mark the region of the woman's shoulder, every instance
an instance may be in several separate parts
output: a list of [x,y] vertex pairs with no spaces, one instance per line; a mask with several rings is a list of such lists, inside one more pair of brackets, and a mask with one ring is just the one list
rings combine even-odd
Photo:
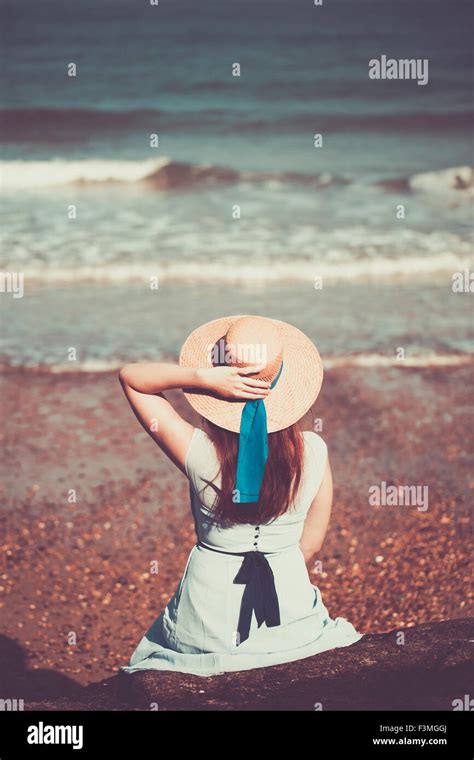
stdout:
[[191,442],[196,446],[202,446],[206,447],[213,446],[211,439],[207,432],[203,428],[195,427],[192,434]]
[[207,467],[214,466],[217,458],[213,443],[204,429],[195,426],[191,437],[185,460],[185,471],[189,478],[201,471],[206,471]]
[[320,435],[313,431],[303,431],[302,434],[305,441],[305,445],[309,447],[310,450],[321,454],[321,453],[326,454],[328,449],[327,444],[323,438]]
[[305,481],[308,483],[312,493],[315,494],[320,487],[326,468],[328,453],[328,448],[326,443],[322,437],[313,431],[304,431],[303,434],[305,442]]

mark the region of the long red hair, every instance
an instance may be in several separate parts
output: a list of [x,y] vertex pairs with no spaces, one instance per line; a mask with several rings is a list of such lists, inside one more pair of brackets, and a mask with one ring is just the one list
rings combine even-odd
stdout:
[[282,430],[268,434],[268,456],[258,503],[254,504],[237,503],[233,501],[239,440],[239,434],[224,429],[206,420],[207,432],[214,445],[220,466],[219,472],[221,479],[220,488],[212,481],[207,481],[209,487],[213,488],[216,494],[216,498],[211,508],[213,519],[223,525],[240,523],[262,524],[286,512],[294,502],[300,486],[303,468],[304,450],[304,443],[298,423]]

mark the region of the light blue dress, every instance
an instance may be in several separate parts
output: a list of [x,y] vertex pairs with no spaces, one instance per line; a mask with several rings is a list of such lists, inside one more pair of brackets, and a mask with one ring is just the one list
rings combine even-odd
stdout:
[[[259,526],[247,524],[223,528],[211,520],[209,509],[215,496],[212,488],[206,488],[205,480],[213,480],[218,472],[218,462],[212,442],[203,430],[195,428],[186,458],[185,469],[190,482],[191,503],[199,542],[191,549],[182,578],[173,596],[135,648],[127,665],[119,669],[129,673],[145,669],[176,671],[203,676],[214,676],[227,672],[248,670],[298,660],[331,649],[348,646],[363,638],[350,622],[341,617],[331,618],[323,602],[319,588],[311,583],[299,543],[307,512],[321,484],[327,459],[327,447],[322,438],[314,432],[304,432],[304,471],[298,500],[289,511],[270,522]],[[259,626],[253,614],[248,638],[241,642],[237,630],[244,586],[233,582],[243,562],[242,556],[220,552],[247,552],[256,549],[265,554],[272,571],[279,604],[280,625],[269,627],[264,623]]]

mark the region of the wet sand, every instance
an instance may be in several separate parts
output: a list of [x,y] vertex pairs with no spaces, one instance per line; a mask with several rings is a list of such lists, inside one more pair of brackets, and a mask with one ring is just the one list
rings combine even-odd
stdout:
[[[194,524],[189,507],[187,482],[139,426],[125,400],[115,372],[100,374],[54,374],[12,369],[1,376],[2,406],[7,424],[3,425],[2,562],[1,580],[2,662],[8,662],[7,678],[20,669],[58,673],[83,685],[115,673],[176,589],[194,540]],[[320,558],[322,567],[312,571],[312,582],[319,586],[331,616],[347,617],[362,632],[382,632],[419,623],[472,615],[469,502],[474,484],[469,468],[469,453],[472,449],[472,367],[412,369],[408,368],[345,368],[328,370],[316,407],[307,418],[307,429],[320,417],[331,458],[336,489],[331,525]],[[370,506],[368,489],[383,482],[389,485],[429,486],[429,503],[426,512],[414,505]],[[195,424],[200,424],[178,391],[168,394]],[[76,503],[67,500],[71,488],[77,492]],[[158,561],[158,574],[149,571],[153,562]]]

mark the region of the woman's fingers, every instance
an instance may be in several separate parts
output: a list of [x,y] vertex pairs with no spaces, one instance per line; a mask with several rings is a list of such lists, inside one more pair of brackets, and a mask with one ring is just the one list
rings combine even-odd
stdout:
[[238,373],[242,380],[245,385],[253,387],[267,388],[272,384],[268,381],[257,378],[248,376],[258,371],[262,368],[259,364],[254,366],[250,367],[239,368]]
[[251,395],[256,395],[266,397],[269,395],[269,389],[255,388],[250,387],[246,386],[243,386],[242,389],[243,392],[253,394]]
[[264,389],[265,388],[269,388],[271,384],[269,381],[265,381],[254,378],[249,378],[247,377],[242,381],[245,386],[252,387],[260,388]]
[[249,399],[250,400],[265,399],[269,395],[271,382],[252,377],[250,375],[257,373],[262,369],[264,365],[253,365],[246,367],[239,367],[237,371],[240,381],[236,389],[236,396],[243,400]]

